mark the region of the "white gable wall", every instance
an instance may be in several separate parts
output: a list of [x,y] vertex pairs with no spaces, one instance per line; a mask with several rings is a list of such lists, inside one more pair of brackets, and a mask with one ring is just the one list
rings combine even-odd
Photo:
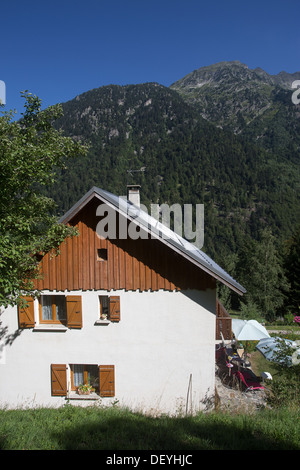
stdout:
[[[215,311],[216,300],[215,290],[170,292],[166,291],[149,292],[123,291],[107,291],[65,292],[69,294],[82,296],[83,329],[68,329],[64,331],[39,331],[35,329],[18,330],[17,308],[7,308],[1,316],[1,346],[17,332],[21,333],[1,349],[0,362],[0,406],[16,407],[39,406],[63,406],[67,400],[63,397],[51,397],[50,364],[96,364],[115,366],[115,398],[101,398],[101,404],[109,404],[117,399],[121,405],[145,412],[163,412],[172,413],[185,412],[188,389],[189,393],[188,409],[196,411],[203,408],[203,401],[208,396],[214,394],[214,384]],[[99,318],[99,295],[120,295],[121,319],[119,323],[95,324]],[[35,305],[36,322],[38,323],[38,301]],[[91,402],[76,400],[74,404],[92,403]]]

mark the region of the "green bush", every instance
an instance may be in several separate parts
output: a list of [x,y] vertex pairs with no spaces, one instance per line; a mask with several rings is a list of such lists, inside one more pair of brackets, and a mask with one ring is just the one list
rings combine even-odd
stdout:
[[268,404],[274,408],[279,408],[285,406],[300,407],[300,381],[299,376],[300,372],[300,368],[298,366],[293,368],[293,374],[290,370],[288,374],[284,373],[273,376],[273,380],[270,386],[271,390],[271,394],[268,398]]
[[[276,362],[273,363],[276,371],[273,376],[273,380],[271,386],[271,394],[269,398],[269,402],[273,407],[290,406],[290,405],[300,407],[300,364],[292,364],[289,360],[293,355],[295,349],[285,343],[283,338],[278,343],[279,347],[278,351],[275,355]],[[294,340],[299,339],[298,335],[285,335]]]
[[294,318],[295,318],[294,314],[290,313],[289,313],[284,316],[285,324],[289,325],[293,325],[294,323]]

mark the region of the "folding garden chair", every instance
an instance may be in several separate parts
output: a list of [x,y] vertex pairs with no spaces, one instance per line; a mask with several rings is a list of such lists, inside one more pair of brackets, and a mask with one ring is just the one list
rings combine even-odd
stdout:
[[244,370],[240,371],[242,370],[235,370],[234,375],[245,385],[246,389],[245,391],[262,390],[266,389],[260,384],[260,383],[255,376],[248,371]]

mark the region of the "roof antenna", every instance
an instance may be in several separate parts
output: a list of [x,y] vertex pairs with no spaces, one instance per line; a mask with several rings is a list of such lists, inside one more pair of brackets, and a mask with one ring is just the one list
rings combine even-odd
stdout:
[[130,175],[133,179],[133,173],[142,173],[146,171],[146,166],[145,166],[138,169],[131,169],[127,170],[127,187],[130,183],[129,182],[129,177]]

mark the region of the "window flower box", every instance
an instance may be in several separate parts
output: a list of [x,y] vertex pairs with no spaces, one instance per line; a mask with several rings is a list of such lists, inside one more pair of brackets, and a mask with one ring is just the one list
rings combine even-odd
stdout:
[[95,391],[95,390],[91,385],[87,384],[81,384],[78,386],[77,393],[80,395],[89,395],[90,393]]

